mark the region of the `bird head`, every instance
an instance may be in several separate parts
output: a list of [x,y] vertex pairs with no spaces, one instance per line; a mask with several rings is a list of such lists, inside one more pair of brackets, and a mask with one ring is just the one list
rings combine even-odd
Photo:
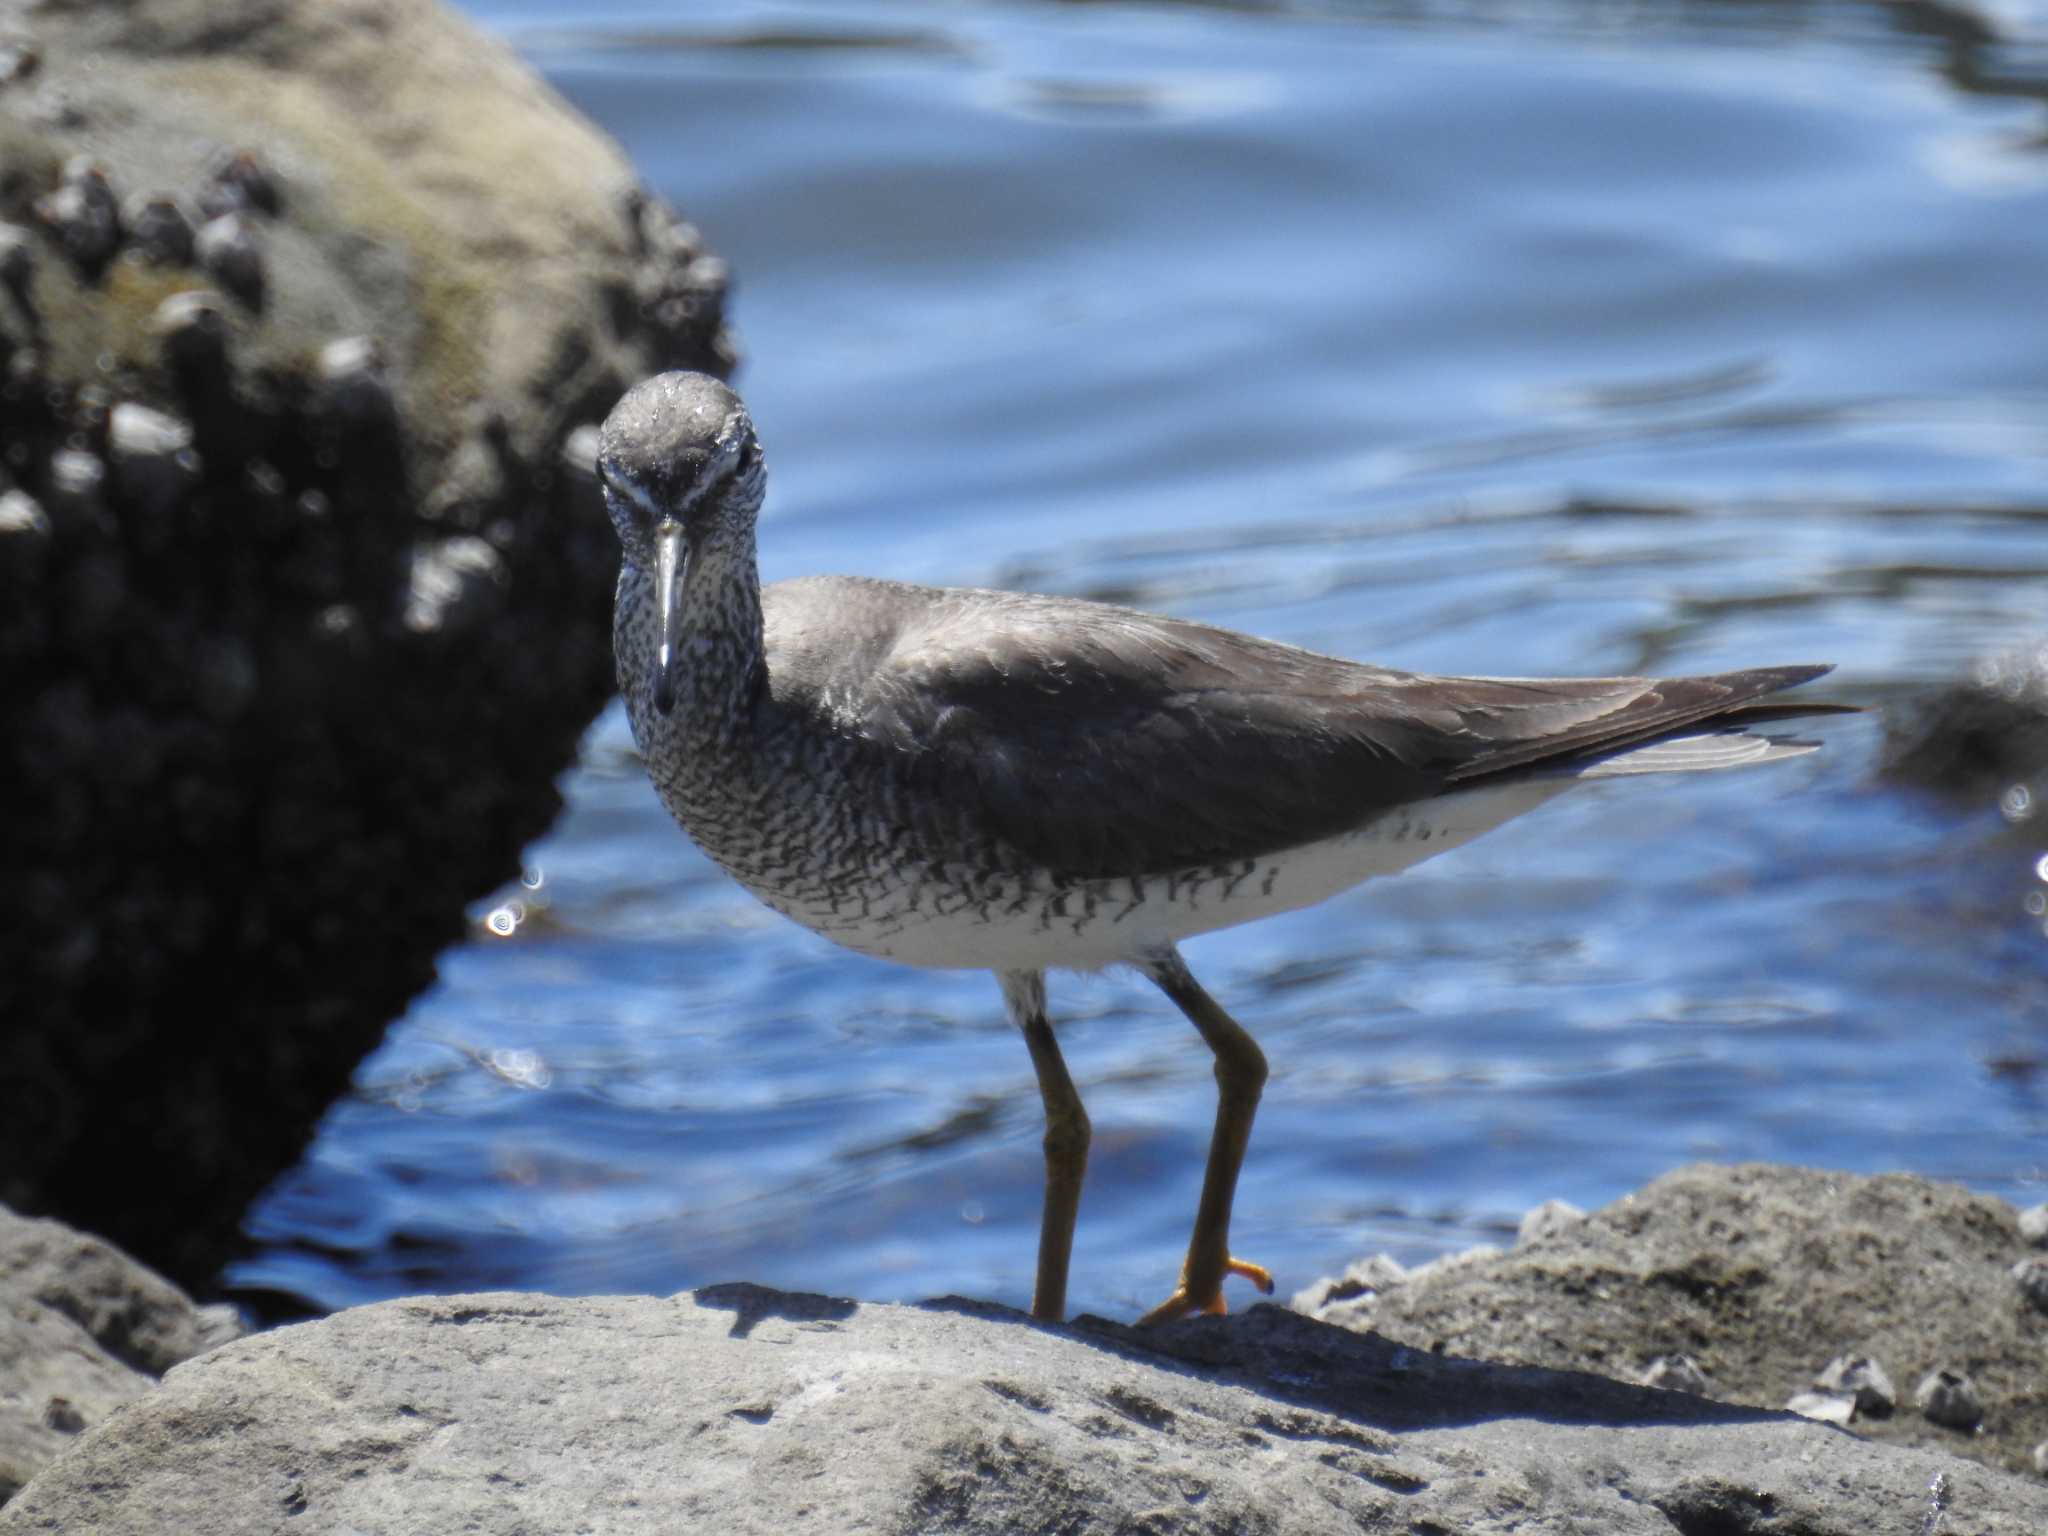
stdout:
[[717,379],[696,372],[670,372],[648,379],[627,392],[608,415],[600,435],[597,466],[608,510],[629,564],[654,575],[659,618],[655,705],[664,714],[673,707],[675,648],[684,589],[692,563],[710,549],[736,545],[751,558],[751,534],[765,488],[765,469],[751,420],[741,399]]

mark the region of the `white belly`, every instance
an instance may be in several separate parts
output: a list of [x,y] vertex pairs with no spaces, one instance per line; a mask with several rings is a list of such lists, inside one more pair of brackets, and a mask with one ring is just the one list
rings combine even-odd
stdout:
[[1308,906],[1373,877],[1394,874],[1483,833],[1570,788],[1570,779],[1551,779],[1473,790],[1397,808],[1340,836],[1225,868],[1192,870],[1137,882],[1122,880],[977,891],[965,878],[949,892],[939,886],[870,887],[855,911],[842,902],[828,909],[789,904],[764,889],[755,893],[801,924],[855,950],[918,967],[1004,970],[1096,969],[1131,960],[1188,937]]

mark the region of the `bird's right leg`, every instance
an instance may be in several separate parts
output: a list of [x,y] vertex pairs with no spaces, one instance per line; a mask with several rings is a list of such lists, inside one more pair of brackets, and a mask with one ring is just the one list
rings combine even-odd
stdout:
[[1031,1056],[1045,1109],[1045,1185],[1032,1314],[1041,1320],[1058,1321],[1063,1318],[1069,1262],[1091,1135],[1090,1122],[1064,1062],[1046,1012],[1044,972],[1020,971],[999,974],[1008,1017],[1021,1029]]

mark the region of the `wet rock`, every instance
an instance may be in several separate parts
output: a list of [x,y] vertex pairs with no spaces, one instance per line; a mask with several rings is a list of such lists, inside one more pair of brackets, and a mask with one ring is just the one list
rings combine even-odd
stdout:
[[1968,1374],[1959,1371],[1940,1368],[1925,1375],[1915,1390],[1914,1402],[1921,1415],[1932,1423],[1959,1430],[1973,1431],[1983,1422],[1984,1410],[1981,1396]]
[[1586,1213],[1574,1204],[1560,1199],[1550,1199],[1533,1208],[1525,1214],[1519,1225],[1516,1243],[1518,1248],[1541,1242],[1547,1238],[1565,1231],[1584,1219]]
[[1326,1326],[1274,1307],[1154,1329],[1044,1327],[1005,1309],[951,1300],[904,1308],[729,1284],[671,1298],[483,1295],[393,1301],[235,1342],[181,1368],[112,1426],[94,1426],[22,1493],[4,1517],[10,1536],[90,1529],[98,1536],[154,1536],[166,1530],[471,1531],[481,1536],[594,1527],[783,1536],[790,1530],[1246,1532],[1518,1532],[1523,1536],[1784,1531],[1833,1536],[1892,1532],[1937,1481],[1974,1536],[2034,1536],[2048,1525],[2048,1492],[2038,1481],[1975,1468],[1949,1492],[1954,1458],[1943,1451],[1874,1444],[1814,1423],[1577,1374],[1438,1357]]
[[1637,1378],[1642,1385],[1704,1396],[1712,1395],[1711,1384],[1696,1362],[1687,1354],[1659,1355],[1648,1362]]
[[1882,1418],[1890,1416],[1896,1408],[1897,1393],[1889,1377],[1878,1362],[1865,1356],[1845,1354],[1832,1359],[1816,1377],[1814,1385],[1824,1393],[1844,1395],[1851,1400],[1857,1413],[1865,1417]]
[[[1463,1267],[1409,1272],[1406,1283],[1381,1293],[1356,1323],[1414,1348],[1524,1364],[1595,1370],[1632,1380],[1644,1358],[1683,1349],[1710,1378],[1717,1400],[1777,1410],[1813,1370],[1818,1349],[1908,1368],[1915,1380],[1932,1365],[1965,1362],[1983,1407],[1984,1425],[1966,1440],[1917,1413],[1857,1417],[1857,1431],[1874,1439],[1939,1447],[2013,1471],[2028,1471],[2032,1447],[2048,1436],[2048,1402],[2040,1397],[2040,1315],[2018,1301],[2009,1271],[2021,1246],[2016,1212],[2003,1201],[1946,1184],[1902,1175],[1863,1177],[1765,1165],[1698,1166],[1671,1173],[1545,1242]],[[1335,1322],[1354,1304],[1338,1302],[1318,1310]],[[1852,1396],[1848,1372],[1830,1396]]]
[[193,252],[198,265],[228,294],[252,310],[263,308],[269,280],[267,258],[262,239],[252,219],[238,211],[225,213],[208,220],[196,233]]

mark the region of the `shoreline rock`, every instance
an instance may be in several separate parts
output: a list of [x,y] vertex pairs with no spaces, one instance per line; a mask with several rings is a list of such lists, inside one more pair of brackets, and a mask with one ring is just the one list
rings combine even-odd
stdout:
[[[1366,1304],[1388,1316],[1383,1332],[1340,1327],[1273,1306],[1146,1331],[1088,1316],[1053,1327],[1001,1306],[949,1298],[916,1306],[878,1305],[733,1283],[666,1298],[499,1294],[395,1299],[222,1344],[174,1366],[155,1389],[133,1371],[72,1417],[10,1381],[0,1334],[0,1402],[34,1409],[44,1452],[61,1451],[0,1514],[0,1535],[85,1531],[110,1536],[193,1528],[222,1536],[290,1529],[378,1536],[458,1529],[480,1533],[848,1530],[1517,1533],[1521,1536],[1696,1536],[1793,1531],[1812,1536],[1940,1529],[2026,1536],[2048,1529],[2048,1489],[2027,1446],[2015,1472],[1977,1464],[2025,1433],[2033,1398],[2005,1391],[2013,1341],[1983,1324],[1977,1266],[2011,1290],[1987,1252],[2020,1231],[2004,1203],[1921,1179],[1751,1166],[1684,1169],[1590,1216],[1541,1226],[1517,1251],[1412,1271],[1359,1265],[1333,1312]],[[109,1365],[125,1350],[158,1364],[212,1342],[169,1286],[124,1275],[104,1246],[48,1224],[0,1220],[0,1277],[72,1275],[54,1318],[95,1318]],[[1891,1289],[1926,1329],[1920,1352],[1952,1354],[1989,1385],[1984,1435],[1938,1428],[1898,1398],[1886,1371],[1918,1371],[1913,1352],[1859,1315],[1831,1330],[1779,1298],[1853,1283],[1859,1294]],[[1666,1352],[1653,1387],[1632,1379],[1644,1291],[1703,1307],[1685,1360]],[[1782,1380],[1829,1406],[1814,1418],[1742,1398],[1750,1380]],[[1448,1342],[1458,1316],[1470,1335],[1521,1341],[1503,1364]],[[1873,1338],[1872,1349],[1802,1365],[1845,1328]],[[1599,1374],[1532,1361],[1543,1350],[1609,1361]],[[1862,1267],[1839,1263],[1845,1237],[1883,1234]],[[1681,1283],[1705,1275],[1687,1249],[1711,1250],[1721,1282]],[[1932,1370],[1951,1418],[1957,1386]],[[1656,1313],[1668,1340],[1682,1313]],[[2013,1317],[2037,1315],[2013,1293]]]
[[1433,1355],[1263,1305],[1234,1318],[1189,1320],[1147,1333],[1090,1318],[1053,1328],[1006,1309],[950,1299],[905,1308],[729,1284],[669,1298],[482,1295],[385,1302],[241,1341],[173,1370],[160,1389],[87,1434],[0,1514],[0,1532],[116,1535],[193,1528],[224,1536],[282,1529],[357,1533],[706,1530],[780,1536],[789,1530],[1274,1532],[1426,1532],[1680,1536],[1783,1530],[1826,1536],[1912,1530],[1938,1506],[1979,1536],[2031,1536],[2048,1525],[2048,1488],[1931,1450],[1875,1444],[1806,1419],[1572,1373]]
[[1803,1411],[1848,1423],[1871,1440],[1938,1448],[2013,1472],[2033,1474],[2035,1448],[2048,1438],[2048,1402],[2039,1385],[2048,1350],[2048,1319],[2013,1272],[2029,1251],[2018,1211],[1995,1197],[1911,1175],[1859,1176],[1752,1163],[1684,1167],[1577,1221],[1544,1225],[1510,1252],[1401,1272],[1363,1262],[1350,1273],[1378,1275],[1376,1286],[1339,1276],[1298,1295],[1298,1309],[1343,1326],[1370,1329],[1414,1346],[1516,1364],[1599,1371],[1632,1379],[1659,1358],[1686,1357],[1696,1384],[1720,1401]]

